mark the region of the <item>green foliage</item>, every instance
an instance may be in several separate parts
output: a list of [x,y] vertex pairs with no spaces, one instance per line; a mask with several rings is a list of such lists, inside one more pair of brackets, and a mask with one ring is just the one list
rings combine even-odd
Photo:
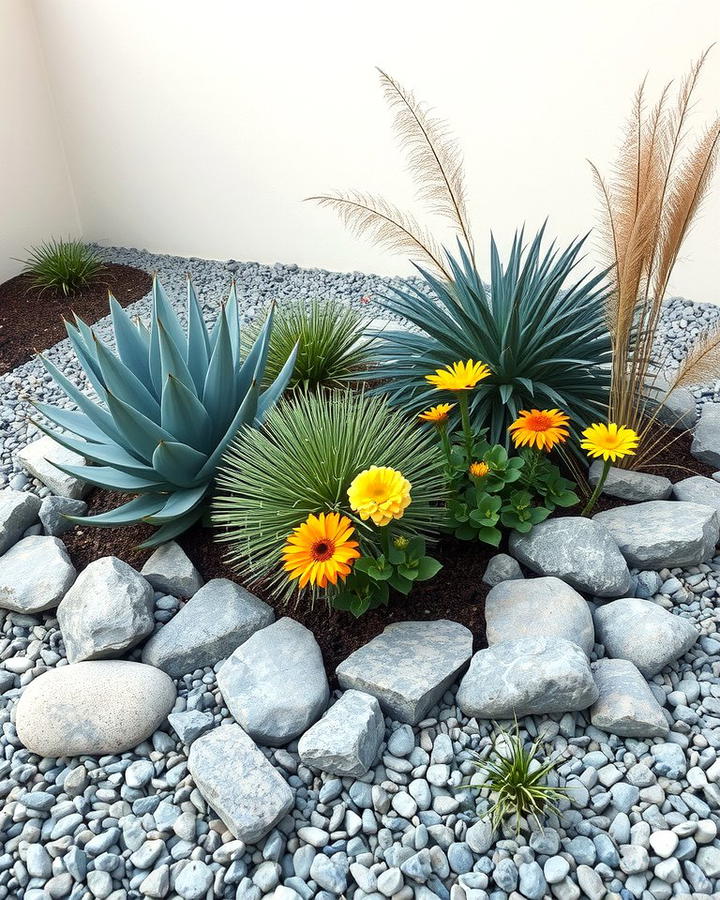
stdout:
[[30,276],[32,286],[42,292],[49,290],[68,296],[77,293],[97,278],[104,268],[102,261],[95,251],[82,241],[76,240],[51,239],[29,250],[22,274]]
[[447,257],[452,280],[444,280],[420,268],[428,289],[426,293],[411,285],[387,298],[382,304],[393,314],[403,317],[423,331],[419,334],[400,330],[384,331],[376,355],[383,387],[395,404],[415,413],[446,398],[424,381],[424,376],[443,366],[470,359],[486,363],[493,375],[481,382],[471,396],[471,416],[475,427],[489,426],[491,442],[508,445],[507,429],[523,407],[560,407],[579,425],[603,415],[607,408],[610,373],[611,344],[606,321],[607,290],[602,273],[593,277],[582,276],[563,289],[578,263],[584,239],[575,240],[563,251],[541,250],[543,228],[525,249],[522,232],[515,235],[507,265],[502,265],[495,242],[491,238],[491,282],[489,294],[464,246],[459,245],[459,258]]
[[[270,342],[266,372],[267,380],[276,377],[293,348],[298,345],[297,361],[290,382],[291,386],[300,385],[306,387],[335,387],[347,381],[372,363],[371,352],[374,341],[364,334],[369,321],[360,313],[351,307],[336,301],[314,299],[308,305],[303,301],[294,301],[277,307]],[[260,331],[261,323],[253,324],[247,332],[248,346]]]
[[62,374],[50,361],[41,356],[44,366],[79,410],[71,411],[42,403],[33,404],[39,412],[63,431],[35,423],[61,445],[79,453],[96,465],[57,467],[93,485],[139,496],[106,514],[71,519],[82,524],[111,527],[142,522],[161,527],[143,546],[155,546],[182,533],[202,516],[219,461],[228,444],[241,426],[259,426],[286,386],[295,361],[294,351],[270,388],[260,393],[272,323],[272,312],[250,352],[241,360],[237,300],[234,287],[212,330],[208,330],[192,285],[188,280],[187,331],[183,329],[158,280],[153,281],[153,308],[149,331],[141,322],[133,322],[112,296],[110,302],[117,356],[81,319],[66,324],[68,337],[98,399],[95,403]]
[[409,538],[399,535],[393,538],[386,526],[380,532],[381,552],[377,557],[368,556],[359,558],[354,564],[352,572],[340,590],[330,595],[333,608],[350,611],[356,618],[368,610],[388,603],[390,587],[407,596],[415,583],[432,579],[443,567],[435,558],[426,555],[426,541],[419,535]]
[[262,429],[240,431],[223,459],[217,479],[218,489],[213,506],[213,522],[220,527],[218,539],[229,543],[228,561],[255,581],[264,579],[276,594],[288,598],[295,588],[282,570],[281,552],[288,536],[311,514],[338,511],[352,518],[362,555],[377,561],[384,552],[382,535],[388,532],[360,520],[349,508],[347,490],[355,476],[374,465],[396,468],[411,482],[411,501],[402,518],[392,522],[392,537],[407,537],[413,563],[421,550],[412,540],[417,534],[431,537],[437,532],[442,511],[433,507],[444,499],[442,457],[432,437],[403,418],[401,413],[390,408],[384,398],[342,389],[323,394],[298,392],[271,411]]
[[539,761],[541,738],[537,738],[528,748],[522,740],[517,722],[512,733],[501,729],[487,757],[476,756],[474,764],[481,773],[481,781],[470,783],[462,786],[490,792],[492,803],[487,813],[494,828],[498,829],[506,818],[515,816],[515,831],[519,834],[522,817],[531,817],[540,827],[540,817],[546,809],[559,813],[556,802],[568,796],[568,788],[550,786],[546,781],[559,762],[558,758]]

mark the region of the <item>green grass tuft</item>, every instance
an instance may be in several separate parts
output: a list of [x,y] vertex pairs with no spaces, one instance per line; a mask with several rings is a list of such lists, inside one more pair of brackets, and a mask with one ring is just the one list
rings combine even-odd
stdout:
[[42,292],[52,290],[65,296],[72,295],[82,290],[95,280],[104,268],[104,264],[95,251],[82,241],[76,240],[51,239],[29,250],[22,274],[30,276],[32,286]]

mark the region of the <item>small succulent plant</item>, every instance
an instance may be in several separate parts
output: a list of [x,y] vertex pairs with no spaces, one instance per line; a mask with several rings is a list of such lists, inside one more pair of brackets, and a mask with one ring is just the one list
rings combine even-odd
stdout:
[[259,425],[285,388],[294,367],[297,348],[292,351],[273,383],[261,393],[272,326],[272,310],[252,347],[242,360],[237,298],[234,284],[213,328],[208,330],[192,283],[187,279],[187,330],[182,327],[158,279],[153,280],[152,315],[149,329],[141,321],[134,322],[111,295],[110,304],[117,354],[101,341],[88,325],[76,317],[74,324],[65,323],[70,341],[98,401],[92,400],[45,358],[41,358],[46,369],[78,409],[70,410],[35,402],[35,409],[63,431],[56,431],[36,421],[37,426],[63,446],[82,455],[94,465],[61,465],[62,470],[96,486],[138,496],[109,512],[93,516],[71,518],[74,522],[106,528],[143,522],[160,527],[141,547],[153,547],[182,533],[203,515],[218,464],[229,443],[242,427]]

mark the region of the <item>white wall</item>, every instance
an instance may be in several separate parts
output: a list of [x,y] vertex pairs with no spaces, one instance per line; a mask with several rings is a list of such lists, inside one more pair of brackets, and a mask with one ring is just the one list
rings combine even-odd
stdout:
[[0,5],[0,204],[0,282],[17,273],[23,266],[13,257],[24,258],[26,248],[45,239],[51,234],[60,236],[77,235],[79,228],[78,214],[71,187],[65,156],[55,118],[42,53],[32,10],[26,0],[1,0]]
[[[596,203],[586,157],[608,169],[635,87],[648,69],[653,86],[683,74],[691,60],[720,33],[720,4],[715,0],[594,0],[524,0],[493,4],[476,0],[365,0],[361,3],[326,0],[243,2],[231,0],[33,0],[86,236],[102,241],[207,257],[289,261],[335,269],[408,272],[407,264],[347,235],[330,212],[300,202],[309,194],[336,187],[366,188],[405,202],[413,194],[396,147],[373,67],[381,65],[431,103],[450,121],[464,148],[477,241],[485,247],[490,226],[505,243],[515,226],[525,222],[533,229],[549,214],[551,230],[566,240],[593,225]],[[717,259],[720,236],[720,181],[677,270],[672,289],[699,300],[720,301]],[[716,48],[706,71],[699,113],[711,112],[720,82],[720,48]]]

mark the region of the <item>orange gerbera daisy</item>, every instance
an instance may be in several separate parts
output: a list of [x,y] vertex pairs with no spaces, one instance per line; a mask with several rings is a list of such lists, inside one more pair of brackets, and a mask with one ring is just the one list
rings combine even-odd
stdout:
[[520,410],[519,416],[509,427],[515,447],[528,446],[549,451],[557,444],[565,441],[570,434],[565,424],[569,421],[569,417],[557,409],[541,410]]
[[432,407],[419,415],[418,418],[423,421],[430,422],[437,425],[447,422],[449,412],[455,407],[455,403],[443,403]]
[[334,512],[329,514],[309,515],[305,522],[293,530],[282,552],[284,563],[283,567],[290,579],[299,579],[299,587],[303,588],[308,584],[322,588],[330,584],[335,585],[340,577],[343,581],[350,572],[353,561],[360,556],[357,541],[350,539],[354,533],[354,529],[349,518]]
[[466,362],[459,361],[447,366],[443,369],[436,369],[435,374],[425,376],[426,380],[440,390],[446,390],[455,392],[473,389],[478,382],[488,377],[492,374],[489,368],[483,362],[476,362],[471,359]]

